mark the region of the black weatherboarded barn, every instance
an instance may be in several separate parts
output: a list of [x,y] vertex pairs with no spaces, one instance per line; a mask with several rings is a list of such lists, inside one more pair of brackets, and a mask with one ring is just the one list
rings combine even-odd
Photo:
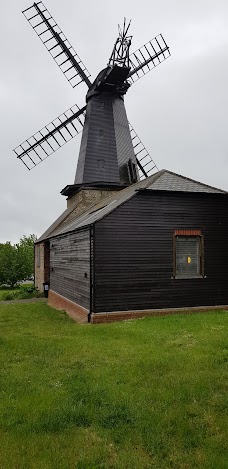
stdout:
[[228,303],[228,254],[227,243],[228,221],[228,194],[224,191],[213,188],[168,171],[163,170],[146,179],[121,190],[91,206],[82,213],[74,215],[75,209],[74,205],[63,214],[38,241],[37,246],[43,244],[46,250],[46,280],[50,281],[49,303],[55,307],[64,309],[74,316],[85,321],[98,322],[177,311],[194,307],[201,310],[213,306],[226,307]]

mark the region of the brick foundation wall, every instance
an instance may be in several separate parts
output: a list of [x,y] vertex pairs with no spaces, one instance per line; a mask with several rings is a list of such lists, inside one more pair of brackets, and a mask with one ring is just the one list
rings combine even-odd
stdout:
[[77,214],[81,213],[91,206],[100,201],[115,194],[118,190],[110,190],[100,189],[96,190],[87,188],[89,189],[83,189],[78,192],[73,196],[67,199],[67,208],[71,208],[74,204],[76,207],[73,213]]
[[106,323],[116,321],[120,321],[124,320],[141,318],[149,316],[162,316],[174,314],[185,314],[202,313],[206,313],[213,310],[228,310],[228,305],[221,305],[217,306],[198,307],[165,309],[150,310],[134,311],[130,311],[99,313],[93,313],[91,316],[91,323],[95,324],[102,323]]
[[87,323],[88,321],[88,317],[89,311],[83,307],[71,301],[55,292],[51,290],[49,290],[48,303],[48,305],[54,308],[59,310],[63,310],[73,319],[77,322],[83,323]]
[[[115,321],[121,321],[125,320],[143,318],[149,316],[163,316],[175,314],[183,314],[206,313],[215,310],[228,310],[228,305],[219,305],[217,306],[198,307],[180,308],[157,309],[155,310],[129,311],[124,311],[101,313],[93,313],[91,316],[90,322],[94,324],[114,322]],[[82,323],[88,323],[88,319],[89,311],[83,307],[73,302],[51,290],[49,290],[48,305],[58,310],[63,310],[73,319],[77,322]]]

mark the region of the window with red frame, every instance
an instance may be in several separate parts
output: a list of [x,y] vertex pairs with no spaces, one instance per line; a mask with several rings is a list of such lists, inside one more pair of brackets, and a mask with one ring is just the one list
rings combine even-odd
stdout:
[[203,268],[204,264],[203,251],[203,237],[200,230],[176,230],[174,237],[174,278],[199,278],[203,277]]

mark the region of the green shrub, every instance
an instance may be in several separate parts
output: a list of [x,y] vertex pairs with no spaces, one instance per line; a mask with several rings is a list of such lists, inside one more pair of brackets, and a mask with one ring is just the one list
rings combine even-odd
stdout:
[[5,287],[3,292],[2,290],[1,294],[0,299],[2,301],[20,300],[23,299],[38,298],[43,297],[43,293],[40,293],[36,287],[32,284],[22,284],[17,287],[12,289],[13,288],[9,288]]
[[16,298],[17,292],[15,291],[16,292],[11,291],[7,292],[9,291],[6,291],[2,293],[1,296],[1,301],[8,301],[12,300]]

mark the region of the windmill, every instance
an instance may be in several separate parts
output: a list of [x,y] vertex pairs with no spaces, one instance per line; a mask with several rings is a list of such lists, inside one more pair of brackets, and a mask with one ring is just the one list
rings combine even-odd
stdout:
[[130,24],[124,20],[123,30],[119,26],[119,35],[116,41],[108,64],[97,76],[95,80],[91,82],[88,70],[42,2],[37,2],[22,12],[73,88],[84,82],[88,87],[86,98],[86,105],[80,107],[76,104],[13,150],[17,156],[25,165],[28,169],[32,169],[82,131],[81,143],[74,185],[68,186],[61,193],[68,196],[70,191],[86,185],[100,186],[105,185],[125,186],[136,182],[141,178],[149,176],[157,167],[136,133],[128,121],[124,104],[124,96],[133,83],[170,56],[169,48],[161,34],[157,36],[130,55],[130,49],[132,37],[128,35]]

